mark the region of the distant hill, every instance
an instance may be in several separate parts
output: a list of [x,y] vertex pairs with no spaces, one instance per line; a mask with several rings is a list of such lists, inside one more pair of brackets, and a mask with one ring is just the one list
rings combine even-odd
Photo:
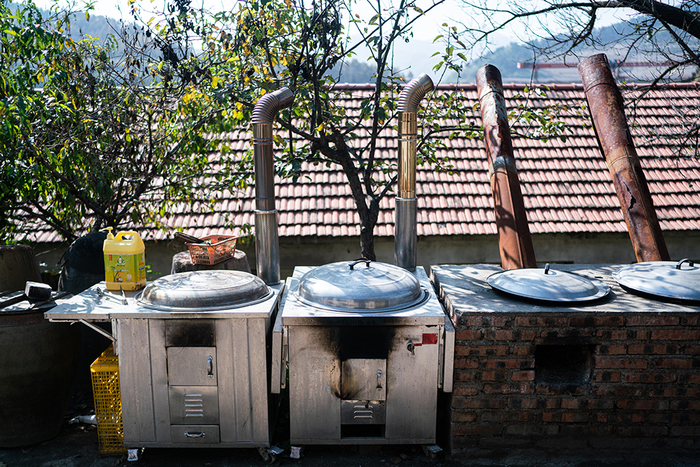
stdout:
[[[663,56],[651,50],[644,50],[645,43],[637,44],[634,51],[627,56],[629,47],[618,39],[622,36],[633,33],[635,25],[627,21],[595,30],[595,37],[601,47],[578,47],[574,54],[567,56],[566,61],[561,57],[551,59],[535,56],[532,49],[525,45],[513,43],[495,50],[481,59],[465,67],[462,76],[461,82],[474,82],[475,73],[482,65],[489,63],[499,68],[504,83],[510,82],[571,83],[579,83],[580,79],[576,66],[580,59],[599,53],[606,53],[610,62],[621,61],[626,57],[626,62],[662,62],[667,61]],[[621,67],[614,70],[618,79],[637,82],[650,81],[658,70],[654,67]],[[667,31],[657,33],[657,42],[667,44],[667,52],[673,54],[680,52],[680,48]],[[565,64],[571,66],[564,68],[540,68],[534,73],[532,67],[518,68],[518,63],[533,63],[531,62]],[[671,77],[675,81],[688,80],[696,73],[696,68],[687,68],[684,73]],[[540,40],[537,45],[541,47],[548,43]]]

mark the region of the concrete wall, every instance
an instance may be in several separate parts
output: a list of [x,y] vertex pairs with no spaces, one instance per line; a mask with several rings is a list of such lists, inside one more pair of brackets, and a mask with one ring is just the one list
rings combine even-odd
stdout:
[[[578,263],[582,264],[605,263],[635,263],[634,253],[627,234],[546,234],[532,236],[538,263]],[[497,239],[495,235],[440,237],[418,237],[418,264],[422,266],[437,264],[461,264],[500,263]],[[299,238],[282,238],[280,242],[282,278],[288,277],[296,265],[320,265],[337,261],[358,259],[360,255],[359,238],[309,237]],[[152,270],[161,274],[169,274],[173,255],[187,248],[180,241],[170,241],[146,241],[146,261],[151,264]],[[700,261],[700,232],[668,232],[664,234],[672,260],[689,257]],[[56,265],[67,248],[67,244],[39,244],[34,247],[40,261],[50,268]],[[394,250],[393,238],[375,238],[375,251],[379,261],[393,264]],[[238,243],[237,248],[246,253],[252,270],[255,269],[255,245]]]

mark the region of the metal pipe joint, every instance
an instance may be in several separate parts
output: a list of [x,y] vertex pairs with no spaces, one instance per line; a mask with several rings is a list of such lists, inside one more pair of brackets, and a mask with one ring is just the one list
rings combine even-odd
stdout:
[[417,235],[416,228],[417,206],[416,194],[417,150],[417,113],[420,102],[427,93],[434,89],[434,85],[430,77],[426,74],[422,74],[417,78],[411,81],[404,87],[399,97],[397,108],[399,115],[399,126],[398,195],[396,199],[395,218],[395,264],[410,271],[415,271],[417,263]]
[[273,121],[278,111],[291,105],[295,96],[290,89],[284,87],[274,92],[264,95],[256,104],[253,110],[252,117],[253,146],[255,174],[256,208],[255,214],[256,222],[255,230],[256,234],[256,262],[257,274],[268,285],[280,283],[280,260],[277,212],[275,206],[274,187],[273,133],[272,128]]

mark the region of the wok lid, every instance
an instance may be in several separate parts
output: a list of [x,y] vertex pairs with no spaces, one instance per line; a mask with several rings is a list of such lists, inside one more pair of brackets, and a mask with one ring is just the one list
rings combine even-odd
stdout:
[[298,296],[304,302],[311,305],[338,311],[352,311],[367,310],[373,312],[384,312],[412,307],[422,302],[427,296],[416,277],[407,271],[394,265],[366,260],[352,262],[336,262],[315,268],[302,276],[299,283]]
[[162,277],[148,284],[137,299],[138,304],[147,307],[167,311],[202,311],[234,308],[254,303],[262,300],[270,294],[269,289],[261,279],[247,272],[228,270],[206,270],[174,274]]
[[582,302],[596,300],[605,296],[609,293],[610,289],[606,284],[599,280],[569,272],[552,270],[547,263],[544,269],[538,268],[514,269],[494,274],[488,277],[487,281],[490,286],[498,290],[518,297],[542,301],[559,303]]
[[621,286],[631,290],[659,297],[692,301],[700,301],[700,267],[696,266],[692,260],[684,259],[678,262],[668,261],[642,262],[626,266],[614,272],[612,276]]

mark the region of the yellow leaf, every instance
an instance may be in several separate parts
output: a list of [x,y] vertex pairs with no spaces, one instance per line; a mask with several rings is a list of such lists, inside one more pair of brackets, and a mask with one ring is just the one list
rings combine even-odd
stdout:
[[220,78],[219,76],[214,76],[212,80],[211,87],[213,88],[217,88]]
[[324,127],[322,123],[318,125],[316,129],[316,130],[320,132],[321,131],[322,131]]
[[264,88],[262,89],[261,90],[261,96],[266,94],[266,90]]

